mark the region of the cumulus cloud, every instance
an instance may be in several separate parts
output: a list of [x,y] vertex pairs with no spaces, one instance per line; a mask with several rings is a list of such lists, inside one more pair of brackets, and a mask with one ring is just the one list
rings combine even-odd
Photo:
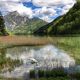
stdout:
[[[51,18],[56,15],[58,16],[61,15],[66,14],[69,10],[74,4],[76,1],[74,0],[0,0],[0,12],[1,10],[3,14],[5,14],[9,12],[16,11],[20,13],[22,15],[26,15],[30,18],[35,17],[33,16],[39,17],[39,18],[44,20],[48,22],[52,21],[54,18]],[[34,6],[38,7],[37,8],[33,10],[32,7],[33,6],[27,7],[23,5],[24,1],[26,3],[31,2]]]
[[52,8],[43,7],[39,9],[36,9],[34,10],[36,15],[45,15],[52,16],[57,12]]
[[49,18],[57,13],[56,12],[53,8],[41,7],[43,8],[35,9],[34,12],[34,16],[38,16],[39,18],[44,20],[48,22],[51,22],[53,20]]
[[62,10],[61,15],[66,14],[72,6],[71,5],[67,5],[65,6],[64,6]]
[[44,6],[49,7],[54,6],[60,4],[61,0],[48,0],[50,1],[46,0],[32,0],[33,4],[36,6],[40,6],[40,7]]
[[12,2],[30,2],[32,0],[0,0],[0,1],[4,1],[7,2],[5,1]]
[[38,6],[43,7],[41,6],[51,7],[61,5],[74,4],[75,0],[32,0],[32,1],[35,6]]
[[47,22],[50,22],[54,20],[48,16],[41,16],[43,17],[38,17],[41,19]]
[[[0,3],[0,11],[4,14],[7,12],[11,12],[16,11],[20,13],[22,15],[26,15],[30,17],[31,18],[33,14],[32,9],[27,7],[22,4],[22,0],[1,0]],[[29,0],[26,2],[31,1]],[[25,1],[26,1],[27,0],[25,0]]]
[[[52,16],[59,15],[57,16],[61,15],[66,14],[69,10],[74,4],[76,1],[74,0],[32,0],[32,2],[35,6],[40,7],[42,8],[37,10],[36,11],[36,15],[37,15],[42,19],[48,22],[52,21]],[[60,14],[59,12],[60,10]],[[57,10],[58,10],[58,11],[57,12]]]

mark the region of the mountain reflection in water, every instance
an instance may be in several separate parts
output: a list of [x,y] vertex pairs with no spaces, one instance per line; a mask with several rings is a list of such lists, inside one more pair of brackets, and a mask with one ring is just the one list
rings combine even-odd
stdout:
[[18,59],[23,62],[23,64],[17,67],[15,67],[15,69],[10,72],[8,71],[4,72],[6,73],[1,73],[0,75],[6,77],[13,78],[11,77],[15,78],[22,77],[26,72],[27,74],[30,70],[37,69],[45,70],[48,69],[52,69],[58,67],[68,68],[75,65],[75,60],[71,57],[68,55],[63,51],[57,48],[53,45],[47,45],[43,46],[29,47],[20,47],[8,48],[6,52],[6,57],[9,58],[13,59],[14,60]]

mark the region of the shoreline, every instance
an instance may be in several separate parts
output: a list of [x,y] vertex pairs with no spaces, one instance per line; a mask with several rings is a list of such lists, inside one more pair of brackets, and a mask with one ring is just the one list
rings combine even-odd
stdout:
[[45,37],[43,38],[34,37],[30,36],[1,36],[0,39],[0,48],[7,47],[21,46],[33,46],[46,45],[50,43],[50,41],[46,38]]

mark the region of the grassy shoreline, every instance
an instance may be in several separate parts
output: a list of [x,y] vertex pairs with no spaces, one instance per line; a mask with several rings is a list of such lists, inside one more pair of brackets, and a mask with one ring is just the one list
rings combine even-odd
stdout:
[[40,46],[49,44],[54,45],[59,48],[63,50],[75,59],[77,64],[80,64],[80,37],[41,37],[27,36],[6,36],[4,37],[0,37],[0,49],[5,48],[9,48],[19,46],[17,47],[22,46]]
[[48,40],[45,38],[41,38],[30,36],[25,37],[27,36],[3,36],[1,37],[0,38],[0,49],[5,48],[9,48],[17,46],[31,46],[44,45],[49,44],[49,40]]
[[65,51],[76,60],[76,63],[80,65],[80,37],[67,37],[65,38],[60,38],[57,42],[56,46],[59,48],[64,50]]

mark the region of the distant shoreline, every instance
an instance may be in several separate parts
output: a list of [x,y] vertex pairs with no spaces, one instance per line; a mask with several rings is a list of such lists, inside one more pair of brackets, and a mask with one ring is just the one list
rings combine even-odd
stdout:
[[21,46],[38,46],[36,45],[40,46],[38,45],[44,45],[49,44],[49,40],[45,38],[31,37],[33,36],[29,37],[31,36],[1,36],[0,39],[0,48],[7,48],[5,47],[9,48],[8,47]]

